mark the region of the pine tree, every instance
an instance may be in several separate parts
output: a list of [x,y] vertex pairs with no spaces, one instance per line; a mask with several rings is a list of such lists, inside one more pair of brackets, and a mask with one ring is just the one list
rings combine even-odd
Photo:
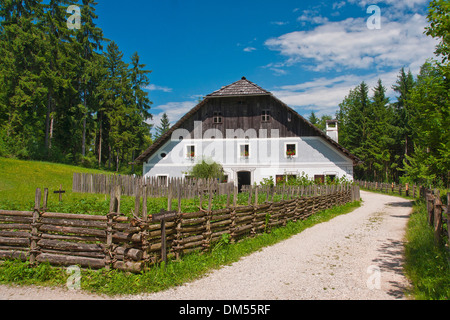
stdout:
[[127,82],[127,66],[123,59],[123,54],[116,43],[113,41],[108,45],[104,60],[106,75],[103,85],[103,96],[101,105],[99,111],[100,112],[101,130],[99,139],[99,165],[102,159],[102,148],[106,147],[108,152],[108,159],[109,167],[113,156],[113,152],[120,148],[121,134],[121,123],[125,121],[122,117],[124,113],[125,105],[125,100],[128,93]]
[[413,129],[413,133],[415,148],[412,154],[406,156],[405,167],[406,175],[415,182],[437,185],[442,184],[447,186],[450,182],[450,99],[448,93],[450,90],[450,85],[448,80],[445,76],[442,68],[427,62],[422,67],[415,86],[411,91],[410,96],[410,108],[414,111],[411,115],[410,122]]
[[411,131],[410,120],[411,112],[408,105],[410,92],[414,86],[414,79],[410,70],[406,73],[404,67],[400,71],[397,81],[392,87],[394,91],[398,94],[397,101],[393,105],[395,120],[395,125],[396,129],[395,131],[397,143],[396,152],[396,162],[397,170],[401,170],[406,157],[410,155],[413,151],[413,142],[411,138]]
[[80,84],[84,109],[83,121],[82,144],[82,156],[86,156],[86,140],[87,120],[91,118],[92,113],[95,109],[88,103],[89,99],[92,104],[93,102],[93,92],[97,84],[94,80],[96,61],[94,60],[97,50],[103,50],[102,43],[104,39],[102,30],[93,21],[99,17],[95,13],[95,6],[98,4],[93,0],[82,0],[81,17],[81,29],[77,34],[77,41],[79,45],[80,67]]
[[340,144],[347,148],[351,152],[357,156],[363,161],[363,165],[355,168],[355,173],[358,177],[363,178],[367,172],[367,171],[371,169],[371,162],[365,160],[368,160],[368,154],[364,151],[368,148],[369,122],[371,118],[371,106],[368,94],[368,88],[367,83],[363,82],[354,89],[350,90],[349,94],[340,105],[340,109],[337,113],[337,118],[340,124],[339,137]]
[[309,122],[314,125],[317,125],[319,121],[319,120],[316,116],[314,112],[312,111],[309,117],[308,118]]
[[44,42],[44,36],[34,22],[34,16],[40,14],[40,8],[35,0],[27,2],[19,1],[2,1],[0,3],[1,24],[0,43],[0,99],[0,125],[2,129],[0,133],[11,154],[25,158],[30,157],[29,146],[38,144],[40,136],[34,127],[40,125],[41,107],[41,100],[46,91],[40,77],[43,63],[42,53]]
[[147,123],[149,120],[153,119],[150,110],[152,103],[148,96],[148,92],[144,90],[150,83],[148,76],[152,71],[145,70],[146,65],[140,63],[140,57],[136,51],[131,58],[131,65],[130,76],[133,94],[133,101],[135,104],[136,114],[134,127],[136,131],[136,140],[132,149],[132,157],[134,157],[135,149],[140,150],[144,148],[150,141],[150,135],[151,125]]
[[170,129],[170,122],[168,117],[166,113],[163,113],[162,117],[160,121],[160,125],[156,127],[156,134],[155,138],[157,139],[159,138]]
[[370,147],[368,151],[370,152],[374,162],[373,165],[373,179],[376,181],[389,181],[391,174],[390,169],[390,165],[392,158],[393,146],[395,142],[391,135],[393,124],[393,113],[389,103],[389,99],[386,95],[386,89],[383,85],[381,79],[378,79],[377,86],[373,89],[372,108],[373,116],[370,127],[371,134],[369,144]]
[[52,146],[52,141],[56,108],[65,102],[63,97],[64,91],[60,91],[59,88],[63,87],[67,88],[72,86],[71,78],[63,73],[74,71],[69,69],[74,60],[69,62],[70,57],[66,52],[70,50],[71,35],[68,30],[65,17],[67,7],[74,1],[62,0],[50,0],[48,4],[42,4],[43,10],[43,14],[41,19],[38,23],[47,37],[47,47],[45,53],[46,65],[46,69],[44,73],[44,82],[47,89],[47,108],[45,126],[45,147],[49,152]]

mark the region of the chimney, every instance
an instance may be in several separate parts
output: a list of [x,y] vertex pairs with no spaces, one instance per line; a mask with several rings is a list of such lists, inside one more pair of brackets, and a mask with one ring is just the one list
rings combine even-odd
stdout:
[[339,143],[338,134],[338,121],[336,120],[327,120],[326,123],[326,130],[327,136],[334,140],[335,142]]

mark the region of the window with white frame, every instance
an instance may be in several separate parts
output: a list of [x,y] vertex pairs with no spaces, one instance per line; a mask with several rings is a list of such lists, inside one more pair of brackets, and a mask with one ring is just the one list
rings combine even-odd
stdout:
[[285,156],[288,158],[293,158],[298,157],[298,147],[297,143],[285,143]]
[[239,147],[240,157],[243,159],[248,159],[250,155],[250,148],[249,144],[240,144]]
[[196,151],[195,149],[195,145],[187,145],[186,148],[186,156],[188,159],[192,159],[195,158],[196,154],[195,151]]
[[160,186],[167,186],[168,184],[168,175],[158,175],[156,176],[157,180],[157,184]]

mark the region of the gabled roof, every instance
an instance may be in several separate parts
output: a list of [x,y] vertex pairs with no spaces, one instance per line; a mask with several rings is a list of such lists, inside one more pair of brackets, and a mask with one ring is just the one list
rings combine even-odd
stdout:
[[206,96],[206,98],[198,104],[180,119],[179,121],[157,140],[134,161],[138,163],[146,161],[149,157],[161,147],[169,140],[170,140],[173,132],[182,126],[185,121],[186,121],[206,104],[210,98],[241,96],[255,96],[264,95],[269,96],[290,111],[294,115],[300,119],[308,126],[317,133],[317,135],[323,138],[351,159],[355,165],[362,163],[362,161],[328,136],[328,135],[313,125],[298,113],[283,102],[274,96],[269,92],[265,90],[243,77],[242,79]]
[[221,97],[232,96],[267,95],[271,95],[271,93],[263,89],[257,85],[243,77],[238,81],[224,87],[206,96],[209,97]]

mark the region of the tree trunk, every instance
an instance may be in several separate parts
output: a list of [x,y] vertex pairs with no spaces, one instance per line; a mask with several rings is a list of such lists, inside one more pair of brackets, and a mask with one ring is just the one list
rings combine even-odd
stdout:
[[120,165],[119,156],[119,150],[117,150],[116,153],[116,172],[120,171],[119,170],[119,163]]
[[112,150],[111,152],[111,147],[109,144],[108,149],[109,147],[108,163],[108,170],[112,169],[111,168],[111,156],[112,156],[111,154]]
[[51,104],[51,94],[49,91],[48,95],[46,119],[45,136],[45,147],[48,151],[49,147],[49,143],[50,129],[50,122]]
[[99,122],[99,130],[98,147],[98,163],[99,169],[101,166],[102,148],[102,127],[103,113],[104,112],[100,111]]
[[86,146],[85,148],[86,142],[86,118],[87,114],[85,112],[83,120],[83,125],[82,142],[82,156],[85,157],[86,153]]

